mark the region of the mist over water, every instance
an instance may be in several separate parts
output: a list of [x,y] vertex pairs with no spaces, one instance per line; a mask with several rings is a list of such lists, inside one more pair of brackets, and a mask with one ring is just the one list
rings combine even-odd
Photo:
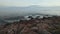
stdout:
[[43,11],[42,14],[45,14],[56,15],[60,16],[60,11],[54,11],[56,10],[52,11]]
[[60,7],[42,7],[35,5],[31,6],[25,7],[0,7],[0,16],[18,16],[27,15],[31,13],[32,14],[36,13],[43,14],[52,15],[56,15],[60,16]]

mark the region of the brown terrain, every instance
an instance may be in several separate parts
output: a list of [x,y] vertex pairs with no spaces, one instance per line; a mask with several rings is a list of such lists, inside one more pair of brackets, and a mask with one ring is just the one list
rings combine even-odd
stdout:
[[33,19],[33,18],[30,20],[21,20],[20,22],[16,22],[9,24],[10,23],[3,25],[1,25],[0,28],[0,34],[60,34],[60,16],[56,16],[58,17],[54,16],[52,17],[47,17],[49,18],[44,17],[40,19],[37,18]]

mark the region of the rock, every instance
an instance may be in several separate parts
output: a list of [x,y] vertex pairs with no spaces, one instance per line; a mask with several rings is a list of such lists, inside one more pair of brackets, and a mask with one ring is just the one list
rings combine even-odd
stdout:
[[[36,19],[26,20],[22,20],[16,23],[9,24],[1,25],[0,26],[0,34],[60,34],[60,17],[55,17],[45,18],[45,17],[41,19]],[[32,18],[31,15],[30,18]]]

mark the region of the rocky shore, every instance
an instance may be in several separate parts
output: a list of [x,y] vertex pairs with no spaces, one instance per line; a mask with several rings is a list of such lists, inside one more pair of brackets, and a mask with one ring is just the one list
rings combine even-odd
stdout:
[[43,17],[42,19],[38,19],[38,17],[33,19],[32,17],[31,20],[20,20],[19,22],[9,23],[8,23],[4,25],[0,25],[0,34],[60,34],[60,16],[55,16],[51,17],[47,17],[49,18]]

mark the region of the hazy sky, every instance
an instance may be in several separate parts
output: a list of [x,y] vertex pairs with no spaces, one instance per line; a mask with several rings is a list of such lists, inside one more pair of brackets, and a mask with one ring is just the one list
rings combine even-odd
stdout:
[[15,6],[19,7],[20,6],[25,6],[34,5],[47,6],[60,6],[60,0],[0,0],[0,6]]

